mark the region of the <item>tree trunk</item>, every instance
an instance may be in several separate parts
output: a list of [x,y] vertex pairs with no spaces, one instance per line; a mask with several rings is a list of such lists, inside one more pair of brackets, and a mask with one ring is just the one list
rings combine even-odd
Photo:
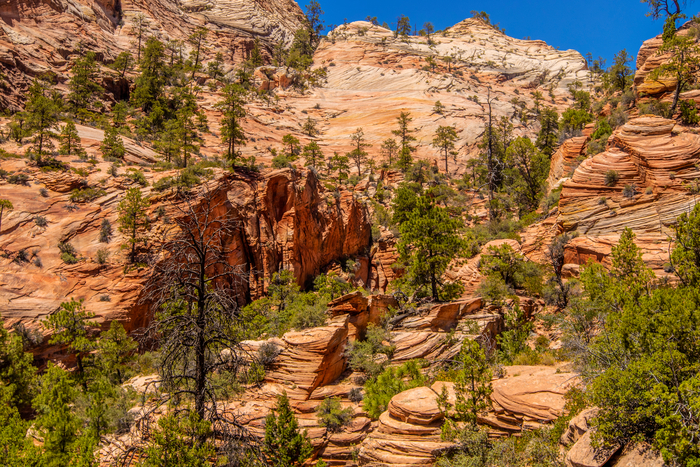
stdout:
[[677,82],[676,89],[675,89],[673,101],[672,106],[670,110],[670,114],[667,118],[673,118],[677,105],[682,84],[680,78]]

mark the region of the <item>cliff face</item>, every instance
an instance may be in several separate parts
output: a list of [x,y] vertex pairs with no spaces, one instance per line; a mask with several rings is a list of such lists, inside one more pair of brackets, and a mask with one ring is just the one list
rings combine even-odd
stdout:
[[[263,52],[269,55],[275,44],[281,41],[290,44],[295,31],[302,25],[302,12],[294,0],[267,0],[260,2],[251,0],[53,0],[3,0],[0,4],[0,65],[3,75],[0,104],[19,110],[25,92],[32,79],[47,73],[53,75],[60,88],[66,85],[72,62],[86,50],[96,52],[99,60],[109,63],[122,51],[129,50],[136,56],[138,43],[132,21],[136,15],[143,14],[147,21],[144,32],[144,38],[153,36],[164,42],[171,40],[185,41],[196,28],[201,26],[208,29],[209,35],[203,55],[205,59],[213,59],[217,52],[221,52],[228,67],[247,58],[256,38],[260,40]],[[110,83],[105,83],[109,92],[116,93]],[[190,52],[187,43],[185,53]]]
[[[45,174],[27,167],[24,160],[0,161],[2,169],[24,170],[29,177],[28,186],[0,183],[0,197],[13,202],[14,210],[4,214],[0,236],[0,314],[8,327],[18,322],[39,329],[39,322],[69,298],[84,299],[87,310],[95,313],[98,322],[105,323],[115,319],[123,321],[129,330],[145,324],[148,309],[140,300],[144,284],[150,275],[147,267],[125,268],[124,236],[118,232],[117,206],[127,188],[134,185],[127,177],[104,178],[109,164],[99,164],[87,177]],[[249,280],[241,286],[240,297],[257,298],[264,292],[272,273],[284,268],[292,269],[300,285],[305,285],[333,262],[367,252],[371,241],[369,221],[365,207],[353,198],[352,193],[341,191],[338,197],[325,193],[312,173],[282,170],[247,176],[230,176],[218,171],[207,185],[208,191],[221,198],[224,215],[239,226],[229,245],[231,265],[242,265],[249,274]],[[149,251],[156,251],[178,212],[172,206],[172,195],[154,193],[146,187],[143,194],[152,195],[148,214],[153,223],[148,235],[149,249],[144,250],[142,262],[158,261]],[[92,202],[75,204],[69,202],[69,190],[89,182],[104,189],[104,194]],[[68,242],[74,246],[80,261],[75,264],[65,264],[60,257],[58,242]],[[114,234],[108,244],[99,241],[101,224],[105,219],[111,222]],[[98,249],[106,249],[111,254],[106,264],[99,265],[95,260]],[[169,173],[147,172],[146,176],[151,183]],[[41,196],[37,184],[48,187],[47,197]],[[20,249],[27,253],[27,261],[19,259]],[[49,356],[54,349],[44,349],[44,356]],[[47,224],[39,226],[37,218],[43,218]]]
[[[527,121],[516,117],[522,104],[534,107],[533,92],[541,92],[544,104],[557,107],[561,113],[568,105],[565,100],[570,96],[567,85],[577,80],[586,86],[592,82],[583,57],[576,51],[559,51],[541,41],[522,40],[511,38],[475,19],[469,19],[430,37],[395,37],[392,31],[361,21],[339,26],[323,40],[314,57],[314,66],[326,68],[328,75],[327,83],[303,96],[286,96],[289,111],[267,117],[286,130],[299,131],[300,126],[308,116],[320,122],[322,146],[327,154],[337,151],[343,153],[351,149],[350,134],[358,127],[362,128],[371,147],[366,150],[375,161],[381,161],[380,144],[387,138],[394,138],[391,132],[397,128],[396,119],[401,111],[411,112],[411,127],[416,129],[418,149],[414,156],[421,159],[434,160],[443,171],[444,164],[431,144],[437,126],[455,125],[458,130],[456,161],[450,160],[450,171],[454,172],[476,153],[475,143],[484,130],[488,113],[487,96],[490,87],[494,118],[507,117],[516,126],[515,134],[533,136],[537,132]],[[434,112],[435,101],[440,101],[446,107],[441,114]]]

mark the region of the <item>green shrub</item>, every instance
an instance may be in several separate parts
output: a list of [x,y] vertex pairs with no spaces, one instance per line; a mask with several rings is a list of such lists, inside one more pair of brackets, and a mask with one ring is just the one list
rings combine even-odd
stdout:
[[326,427],[329,431],[333,432],[337,431],[351,420],[353,413],[352,408],[342,408],[339,397],[328,397],[316,408],[316,415],[321,426]]
[[700,121],[700,117],[698,114],[695,102],[692,100],[682,100],[679,105],[680,113],[681,120],[684,125],[697,125]]
[[610,187],[615,185],[618,182],[619,178],[619,173],[614,170],[610,170],[605,173],[605,185]]
[[29,176],[25,174],[21,173],[17,174],[14,174],[7,177],[7,182],[11,184],[21,185],[25,186],[29,186]]
[[68,242],[60,242],[58,245],[59,250],[61,253],[60,257],[63,262],[67,264],[74,264],[79,261],[77,257],[77,252],[73,246]]
[[[505,365],[514,364],[515,358],[520,354],[528,351],[527,340],[533,327],[531,323],[527,321],[525,316],[517,303],[512,311],[505,313],[505,323],[504,330],[497,336],[499,361]],[[530,358],[526,356],[521,358]]]
[[112,234],[112,228],[111,224],[108,219],[103,219],[100,230],[99,241],[102,243],[108,243],[111,238]]
[[277,155],[279,156],[274,157],[271,162],[272,167],[276,169],[281,169],[291,167],[291,163],[290,161],[286,156],[282,155]]
[[42,227],[46,227],[48,224],[46,217],[39,215],[38,215],[34,217],[34,222],[37,226]]
[[635,196],[636,192],[636,188],[634,184],[627,184],[629,185],[625,185],[623,189],[622,194],[625,198],[632,198]]
[[102,265],[106,264],[110,253],[109,252],[106,248],[101,248],[97,250],[96,257],[96,262],[101,265]]
[[416,361],[409,361],[403,365],[396,367],[390,367],[385,370],[375,378],[371,378],[364,384],[365,392],[365,396],[363,400],[363,407],[370,417],[377,419],[386,410],[391,399],[396,395],[406,390],[425,385],[426,381],[425,377],[421,374],[419,366]]
[[138,184],[144,187],[148,186],[148,182],[144,174],[141,170],[130,168],[127,172],[126,176],[133,182]]
[[74,189],[71,193],[70,197],[70,201],[74,203],[78,203],[89,202],[106,194],[106,190],[89,187],[84,189]]
[[[350,346],[349,353],[349,364],[353,371],[360,371],[369,377],[375,377],[383,371],[388,361],[396,348],[392,345],[385,345],[384,342],[390,342],[390,335],[386,330],[371,323],[367,327],[366,335],[363,340],[356,341]],[[387,356],[381,359],[381,355]]]

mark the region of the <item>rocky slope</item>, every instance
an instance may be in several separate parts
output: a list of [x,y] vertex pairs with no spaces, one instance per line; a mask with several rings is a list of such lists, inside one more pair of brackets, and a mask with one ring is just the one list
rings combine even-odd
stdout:
[[[379,324],[381,317],[397,304],[392,297],[379,295],[366,297],[358,292],[337,299],[329,304],[327,324],[323,327],[289,332],[280,338],[244,343],[253,354],[265,343],[277,347],[277,357],[267,366],[264,380],[259,386],[252,386],[225,407],[228,415],[244,425],[257,437],[264,436],[264,419],[274,405],[276,396],[286,392],[303,428],[307,430],[317,456],[331,465],[388,465],[392,466],[431,465],[440,452],[452,444],[442,441],[439,432],[445,416],[437,407],[437,396],[445,385],[451,404],[455,401],[453,384],[440,382],[402,392],[392,398],[386,411],[376,420],[371,419],[351,392],[361,390],[361,379],[348,368],[346,346],[365,332],[369,323]],[[425,308],[397,320],[390,333],[391,342],[396,346],[392,366],[411,359],[424,359],[429,366],[456,355],[464,339],[492,340],[503,326],[502,309],[485,305],[477,298]],[[495,438],[546,425],[564,413],[564,393],[579,382],[574,374],[560,366],[513,366],[493,381],[490,410],[479,421]],[[343,406],[352,410],[352,420],[335,432],[320,425],[315,410],[326,397],[339,397]],[[118,457],[130,447],[142,444],[146,435],[141,429],[148,423],[142,420],[135,423],[130,433],[110,438],[101,451],[103,464]],[[533,312],[542,306],[525,300],[525,309]],[[142,386],[147,379],[140,378],[131,383]]]
[[[105,323],[115,319],[123,321],[129,330],[143,325],[146,311],[140,300],[143,285],[149,276],[149,267],[126,268],[122,245],[126,237],[117,231],[117,206],[127,188],[137,186],[123,169],[118,177],[107,176],[108,163],[101,163],[92,168],[86,162],[73,162],[71,166],[88,171],[87,177],[75,172],[44,173],[29,167],[24,159],[0,160],[0,168],[27,174],[27,185],[15,185],[0,180],[0,197],[13,202],[14,210],[4,214],[0,236],[0,313],[8,327],[20,321],[29,327],[40,328],[38,323],[70,297],[84,299],[87,310],[95,313],[98,322]],[[337,197],[325,192],[312,173],[283,170],[252,174],[230,175],[216,169],[202,193],[219,198],[228,218],[239,226],[228,247],[232,252],[230,264],[242,266],[249,276],[239,292],[242,300],[258,297],[265,291],[272,273],[284,268],[291,269],[302,286],[339,260],[367,254],[370,243],[370,227],[366,209],[348,191],[339,191]],[[177,214],[170,192],[157,193],[150,186],[143,189],[144,194],[152,196],[148,214],[153,222],[148,237],[149,249],[143,252],[143,263],[158,260],[154,254]],[[70,201],[71,190],[88,185],[104,190],[93,202],[75,203]],[[70,242],[77,251],[80,262],[70,265],[60,259],[59,242]],[[111,223],[114,234],[108,243],[99,242],[100,227],[105,219]],[[110,256],[106,264],[100,266],[95,259],[98,249],[108,249]],[[147,180],[150,184],[170,174],[144,170]],[[20,251],[27,252],[26,260],[19,258]],[[46,196],[40,195],[40,188],[46,188]]]
[[[289,46],[296,30],[301,26],[303,15],[298,5],[292,0],[184,0],[7,0],[0,3],[0,66],[3,92],[0,98],[1,106],[19,110],[24,94],[32,79],[47,73],[53,75],[61,88],[69,78],[72,62],[86,50],[96,51],[99,60],[109,63],[122,51],[129,50],[136,56],[138,44],[133,20],[138,14],[146,18],[144,37],[153,36],[164,42],[177,40],[185,42],[185,53],[189,53],[190,46],[186,44],[187,37],[198,27],[205,27],[210,32],[203,58],[212,60],[218,51],[222,53],[228,70],[248,57],[255,40],[259,38],[263,53],[269,56],[274,45],[281,41]],[[107,78],[103,84],[114,97],[123,98],[124,85]]]
[[[541,41],[520,40],[509,37],[476,19],[469,19],[432,36],[429,43],[426,37],[395,38],[392,31],[361,21],[339,26],[324,39],[314,56],[314,67],[325,67],[328,74],[327,83],[302,96],[281,92],[286,111],[274,113],[257,108],[253,112],[254,118],[266,121],[270,126],[294,133],[303,140],[308,140],[299,130],[307,116],[317,120],[321,127],[320,143],[326,155],[336,151],[344,153],[351,149],[350,134],[358,127],[363,128],[368,143],[373,145],[366,149],[375,162],[381,162],[380,145],[396,127],[396,119],[401,111],[409,111],[414,119],[410,126],[415,127],[418,147],[415,157],[438,162],[438,152],[430,145],[438,126],[455,125],[459,133],[457,162],[450,161],[450,172],[459,172],[466,160],[475,155],[475,142],[483,132],[487,115],[487,97],[490,87],[494,117],[507,116],[516,126],[516,134],[533,135],[536,131],[531,121],[514,118],[523,103],[530,109],[534,104],[532,93],[538,91],[543,95],[546,105],[553,105],[561,111],[566,108],[569,94],[567,85],[577,80],[587,86],[591,80],[584,58],[576,51],[559,51]],[[433,112],[436,100],[446,106],[442,115]],[[431,69],[428,60],[435,60],[436,66]],[[450,57],[451,63],[443,62],[443,57]],[[439,161],[439,168],[444,171],[444,162]]]

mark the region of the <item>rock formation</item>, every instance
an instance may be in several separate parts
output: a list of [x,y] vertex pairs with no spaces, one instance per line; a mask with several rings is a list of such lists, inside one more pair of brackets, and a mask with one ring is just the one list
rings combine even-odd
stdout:
[[[3,73],[1,104],[18,110],[31,79],[47,73],[52,74],[63,90],[69,77],[72,62],[86,50],[95,51],[100,61],[110,64],[121,51],[130,50],[136,56],[137,42],[132,20],[138,15],[145,15],[145,37],[153,36],[161,40],[186,40],[197,27],[206,27],[209,32],[208,48],[203,55],[209,60],[221,51],[229,68],[247,58],[253,47],[255,39],[259,39],[263,53],[269,56],[275,44],[281,41],[289,45],[296,30],[302,26],[303,13],[293,0],[267,0],[260,2],[249,0],[159,0],[155,1],[135,0],[10,0],[0,3],[0,67]],[[114,86],[111,81],[105,87],[115,93]]]

